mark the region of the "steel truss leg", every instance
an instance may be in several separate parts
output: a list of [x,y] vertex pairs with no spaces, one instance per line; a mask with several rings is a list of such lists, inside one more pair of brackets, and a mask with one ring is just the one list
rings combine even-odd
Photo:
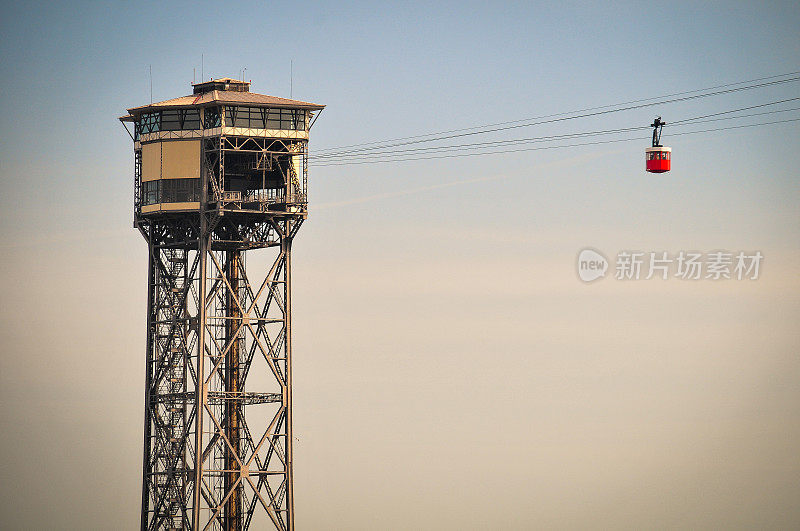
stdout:
[[[152,242],[148,319],[148,355],[142,529],[203,529],[236,530],[270,527],[283,530],[294,530],[292,474],[291,405],[291,242],[302,220],[285,219],[257,225],[216,227],[207,239],[199,238],[179,244],[167,237],[161,243]],[[271,254],[271,262],[265,271],[248,270],[246,254],[256,240],[260,255]]]
[[187,249],[155,245],[151,242],[149,274],[147,367],[143,491],[142,529],[186,529],[190,512],[191,475],[193,468],[191,461],[192,448],[190,444],[191,424],[190,419],[194,414],[191,388],[193,387],[190,354],[196,342],[196,335],[191,330],[189,314],[192,272]]
[[239,469],[238,462],[243,457],[241,453],[241,437],[240,433],[241,401],[236,398],[243,389],[240,384],[241,368],[240,364],[241,332],[241,298],[239,278],[242,271],[241,262],[241,251],[235,249],[226,251],[225,273],[226,283],[231,288],[226,292],[225,311],[226,339],[229,345],[225,361],[225,391],[228,395],[225,405],[225,415],[223,423],[226,436],[230,444],[225,453],[225,492],[232,492],[225,506],[224,528],[229,531],[238,531],[241,527],[242,510],[241,512],[242,486],[239,480]]

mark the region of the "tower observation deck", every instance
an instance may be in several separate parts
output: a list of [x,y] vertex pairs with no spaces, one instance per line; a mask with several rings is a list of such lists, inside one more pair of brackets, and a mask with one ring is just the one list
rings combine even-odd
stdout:
[[[307,215],[308,133],[322,105],[252,93],[248,82],[226,78],[193,84],[193,94],[130,109],[121,118],[134,143],[134,225],[145,238],[149,250],[143,470],[141,522],[142,530],[193,529],[241,530],[251,528],[294,529],[291,367],[291,251],[293,239]],[[248,251],[259,250],[257,264],[248,267]]]

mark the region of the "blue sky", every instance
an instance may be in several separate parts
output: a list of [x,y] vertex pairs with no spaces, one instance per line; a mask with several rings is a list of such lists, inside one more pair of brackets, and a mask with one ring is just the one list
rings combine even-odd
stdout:
[[[463,529],[715,527],[796,527],[800,438],[798,250],[797,122],[681,137],[667,125],[662,141],[674,149],[673,172],[656,177],[643,172],[647,132],[641,141],[499,155],[368,165],[311,167],[311,214],[294,247],[298,528],[307,529]],[[13,525],[52,528],[136,528],[140,468],[147,248],[132,226],[132,142],[115,118],[150,100],[150,67],[154,102],[190,93],[193,75],[212,77],[235,76],[244,68],[255,92],[287,97],[294,97],[327,105],[313,129],[309,151],[606,105],[800,70],[800,9],[792,2],[577,3],[164,3],[5,3],[0,31],[0,219],[4,285],[0,382],[3,461],[0,506]],[[757,282],[602,281],[586,286],[575,277],[575,256],[588,245],[613,257],[619,250],[761,250],[765,256],[763,275]],[[657,114],[670,121],[799,96],[797,83],[496,135],[494,139],[648,125]]]

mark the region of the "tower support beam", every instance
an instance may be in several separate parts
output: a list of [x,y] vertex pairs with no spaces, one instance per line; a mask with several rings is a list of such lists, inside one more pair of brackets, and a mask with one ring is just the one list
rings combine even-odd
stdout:
[[241,251],[234,249],[226,251],[225,275],[230,288],[226,295],[226,338],[229,344],[225,364],[225,390],[232,397],[226,401],[225,418],[226,435],[230,444],[226,450],[225,467],[225,490],[231,492],[225,508],[225,529],[229,531],[238,531],[241,527],[241,509],[242,487],[240,483],[239,463],[241,459],[240,444],[240,429],[241,401],[235,398],[243,390],[240,385],[240,350],[241,316],[239,293],[239,283]]
[[[200,529],[239,530],[269,526],[283,530],[294,529],[291,405],[291,244],[303,218],[268,219],[257,222],[242,218],[210,216],[208,222],[179,223],[161,222],[142,227],[151,248],[148,308],[148,353],[146,408],[142,529]],[[254,247],[272,256],[268,269],[247,268],[246,254]],[[247,385],[247,380],[258,373],[254,384]]]

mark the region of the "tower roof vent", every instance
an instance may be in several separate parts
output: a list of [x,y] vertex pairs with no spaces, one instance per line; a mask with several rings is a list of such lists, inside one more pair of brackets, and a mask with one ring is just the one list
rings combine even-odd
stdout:
[[249,92],[250,83],[245,81],[228,78],[219,78],[219,79],[193,84],[193,94],[202,94],[216,90],[236,92]]

